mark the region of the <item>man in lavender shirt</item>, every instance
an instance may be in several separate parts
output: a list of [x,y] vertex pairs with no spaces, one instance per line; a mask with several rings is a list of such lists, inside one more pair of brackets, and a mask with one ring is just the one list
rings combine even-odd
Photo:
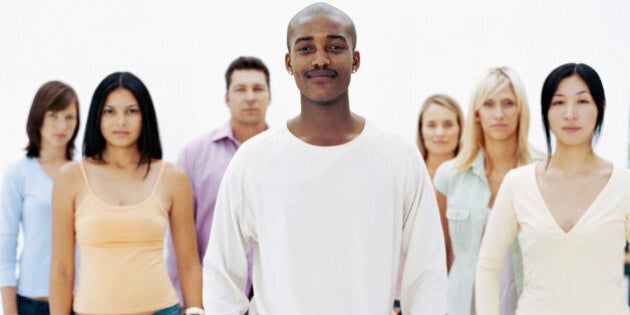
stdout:
[[[267,125],[265,120],[266,112],[271,100],[269,71],[265,64],[259,59],[255,57],[239,57],[231,63],[225,73],[226,87],[225,102],[231,113],[231,118],[225,125],[187,144],[180,153],[177,163],[184,168],[189,177],[193,195],[195,225],[199,257],[202,261],[207,247],[213,219],[215,203],[222,177],[229,163],[239,146],[248,139],[267,129]],[[168,243],[168,253],[166,262],[169,274],[179,296],[181,305],[183,304],[177,271],[177,267],[171,238],[169,234]],[[248,256],[250,270],[245,294],[251,295],[251,271],[252,261],[251,252]]]

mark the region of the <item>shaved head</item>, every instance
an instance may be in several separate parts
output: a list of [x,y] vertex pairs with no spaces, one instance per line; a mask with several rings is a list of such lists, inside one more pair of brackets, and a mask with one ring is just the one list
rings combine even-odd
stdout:
[[287,30],[287,47],[290,52],[291,46],[290,39],[295,28],[296,27],[311,17],[319,15],[323,15],[337,21],[346,27],[352,46],[353,51],[356,47],[356,40],[357,42],[356,30],[353,22],[347,14],[335,7],[327,3],[319,2],[310,5],[299,11],[289,22]]

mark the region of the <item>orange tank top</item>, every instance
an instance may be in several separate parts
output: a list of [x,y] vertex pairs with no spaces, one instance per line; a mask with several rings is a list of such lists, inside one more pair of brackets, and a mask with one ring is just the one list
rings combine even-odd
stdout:
[[163,247],[169,215],[155,195],[166,164],[163,162],[152,191],[147,199],[134,205],[116,206],[105,203],[93,193],[82,160],[79,165],[88,190],[88,194],[75,211],[75,232],[80,254],[80,261],[77,284],[74,300],[74,311],[79,313],[102,314],[139,313],[167,308],[178,303],[178,299],[167,273],[163,257]]

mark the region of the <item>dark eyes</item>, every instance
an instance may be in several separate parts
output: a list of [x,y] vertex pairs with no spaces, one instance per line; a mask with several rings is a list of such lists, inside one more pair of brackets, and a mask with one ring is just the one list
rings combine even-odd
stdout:
[[[140,108],[129,108],[131,109],[127,109],[125,112],[129,114],[136,114],[140,112],[139,109]],[[106,114],[110,115],[115,113],[114,109],[108,108],[103,110],[103,113]]]
[[[425,125],[429,128],[436,128],[441,124],[434,121],[430,121]],[[445,128],[449,128],[455,126],[455,124],[451,121],[446,121],[442,123],[442,126]]]
[[[327,50],[330,51],[341,51],[346,49],[346,46],[341,44],[334,44],[327,46]],[[303,46],[296,48],[296,52],[297,51],[301,53],[306,53],[310,52],[314,50],[314,47],[310,45],[305,45],[307,46]]]
[[[502,101],[501,104],[503,106],[514,106],[515,104],[515,102],[511,100],[505,100],[507,101]],[[490,107],[494,106],[494,102],[492,101],[487,101],[483,103],[484,108],[485,107]]]
[[[553,100],[551,103],[552,107],[554,105],[561,105],[565,104],[565,101],[563,100]],[[576,103],[581,104],[589,104],[591,103],[590,100],[586,99],[580,99],[576,101],[578,102]]]
[[307,46],[303,46],[296,49],[296,50],[300,52],[306,52],[310,50],[310,47]]

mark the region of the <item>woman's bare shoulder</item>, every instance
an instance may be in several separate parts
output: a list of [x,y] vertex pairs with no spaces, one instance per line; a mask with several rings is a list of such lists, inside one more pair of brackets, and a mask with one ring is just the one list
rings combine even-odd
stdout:
[[170,162],[164,161],[160,162],[165,164],[162,166],[164,167],[163,174],[163,181],[167,183],[171,183],[174,185],[179,185],[183,182],[188,183],[188,178],[187,174],[183,168],[176,164]]
[[82,177],[81,167],[80,165],[81,161],[73,161],[65,164],[61,167],[55,177],[55,181],[71,181]]

